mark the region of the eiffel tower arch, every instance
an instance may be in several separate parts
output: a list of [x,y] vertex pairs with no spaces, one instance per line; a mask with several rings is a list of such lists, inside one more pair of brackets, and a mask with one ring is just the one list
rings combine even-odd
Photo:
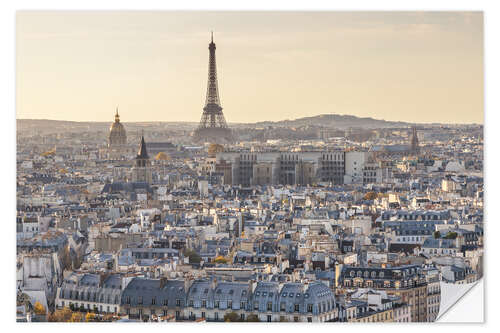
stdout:
[[216,46],[213,40],[213,32],[212,35],[211,42],[209,45],[209,64],[208,77],[207,92],[205,104],[200,122],[193,134],[193,139],[198,142],[224,143],[228,143],[233,141],[232,131],[228,127],[223,113],[220,101],[218,89],[215,52]]

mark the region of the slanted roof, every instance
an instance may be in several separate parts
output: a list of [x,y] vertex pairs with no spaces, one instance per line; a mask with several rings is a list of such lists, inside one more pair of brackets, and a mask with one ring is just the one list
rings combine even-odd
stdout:
[[144,136],[141,136],[141,141],[139,150],[136,158],[139,159],[149,159],[148,153],[147,152],[145,140],[144,141]]

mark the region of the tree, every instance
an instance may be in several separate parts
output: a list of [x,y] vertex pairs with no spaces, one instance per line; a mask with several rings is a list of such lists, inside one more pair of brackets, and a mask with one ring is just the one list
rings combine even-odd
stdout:
[[46,314],[46,310],[45,308],[40,302],[36,301],[34,306],[34,310],[35,314],[40,315],[44,315]]
[[444,238],[449,239],[456,239],[458,235],[456,232],[448,232]]
[[435,231],[433,234],[434,238],[436,239],[441,238],[441,234],[440,231]]
[[369,192],[367,192],[364,197],[364,200],[373,200],[377,198],[377,193],[373,191]]
[[83,320],[83,314],[79,312],[73,312],[71,316],[71,320],[69,321],[74,322],[82,322]]
[[48,321],[53,322],[68,322],[71,320],[72,314],[73,312],[67,307],[62,308],[64,309],[59,309],[55,311],[49,315]]
[[224,315],[224,321],[227,322],[240,322],[241,320],[241,319],[236,312],[229,312]]
[[215,259],[215,263],[220,263],[225,264],[229,261],[227,259],[222,256],[217,256]]
[[88,312],[85,317],[85,321],[87,322],[91,322],[95,321],[96,317],[95,313],[91,312]]
[[248,315],[246,321],[249,322],[260,322],[260,321],[257,315],[253,314],[249,314],[251,315]]
[[189,263],[200,263],[201,259],[201,257],[192,249],[186,249],[184,252],[184,256],[187,257],[189,257]]

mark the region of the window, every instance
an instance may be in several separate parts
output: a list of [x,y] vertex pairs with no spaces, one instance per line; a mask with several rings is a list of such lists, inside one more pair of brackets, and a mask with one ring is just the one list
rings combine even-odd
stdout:
[[313,304],[308,304],[307,307],[307,312],[311,312],[312,314],[313,308]]
[[240,318],[242,321],[245,320],[245,315],[246,314],[242,313],[240,314]]
[[166,306],[168,306],[168,299],[164,299],[163,301],[163,305]]
[[151,301],[152,306],[153,305],[156,305],[156,297],[153,297]]
[[281,302],[280,305],[280,311],[285,311],[285,302]]
[[193,307],[193,300],[189,300],[189,307]]
[[138,296],[138,304],[143,304],[143,297],[142,296]]
[[272,311],[272,302],[268,302],[267,305],[267,311]]
[[180,299],[176,299],[176,306],[181,306],[181,300]]
[[202,300],[202,307],[206,308],[206,300]]
[[272,320],[272,316],[271,315],[267,315],[267,322],[271,322]]
[[218,320],[219,318],[218,312],[215,312],[214,315],[215,320]]
[[130,296],[127,296],[126,299],[126,304],[130,304],[131,303],[130,298]]
[[219,308],[219,301],[215,301],[215,305],[214,306],[215,308]]
[[295,304],[294,307],[295,312],[299,312],[299,304]]
[[240,309],[245,309],[246,305],[245,307],[245,302],[241,302],[240,305]]

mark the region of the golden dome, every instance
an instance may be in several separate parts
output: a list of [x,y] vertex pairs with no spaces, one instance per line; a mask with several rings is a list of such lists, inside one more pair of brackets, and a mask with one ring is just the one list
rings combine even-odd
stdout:
[[208,148],[208,152],[209,156],[215,156],[215,154],[219,152],[223,152],[224,151],[224,147],[222,145],[214,143],[212,143]]
[[118,112],[118,108],[116,111],[115,118],[115,122],[111,124],[110,128],[109,139],[109,144],[110,146],[117,145],[122,145],[126,144],[126,132],[124,127],[122,123],[121,125],[120,118]]
[[155,157],[155,160],[170,160],[170,158],[167,154],[163,152],[159,152]]

